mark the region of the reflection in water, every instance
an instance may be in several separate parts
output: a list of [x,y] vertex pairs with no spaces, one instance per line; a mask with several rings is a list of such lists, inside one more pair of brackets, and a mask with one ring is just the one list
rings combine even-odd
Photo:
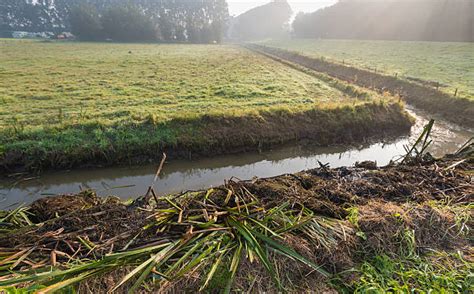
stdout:
[[[426,116],[418,111],[410,111],[418,119],[409,137],[402,137],[390,142],[370,144],[358,148],[341,146],[321,147],[307,145],[301,146],[286,146],[259,153],[250,153],[220,156],[195,160],[179,160],[167,162],[155,187],[156,191],[161,194],[175,193],[185,190],[194,190],[223,184],[224,180],[233,177],[241,179],[249,179],[255,177],[268,177],[286,173],[291,173],[319,166],[318,162],[329,163],[331,167],[346,166],[353,165],[356,161],[373,160],[377,161],[378,165],[385,165],[405,152],[403,146],[415,140],[427,122]],[[136,197],[146,192],[146,188],[150,185],[156,171],[156,165],[145,166],[74,170],[75,171],[46,174],[38,178],[28,180],[18,183],[0,183],[0,208],[11,208],[23,203],[29,203],[46,195],[53,195],[65,193],[74,193],[86,188],[96,189],[101,196],[115,195],[125,199]],[[430,150],[436,157],[455,151],[474,134],[468,131],[440,120],[435,123],[432,133],[433,144]]]

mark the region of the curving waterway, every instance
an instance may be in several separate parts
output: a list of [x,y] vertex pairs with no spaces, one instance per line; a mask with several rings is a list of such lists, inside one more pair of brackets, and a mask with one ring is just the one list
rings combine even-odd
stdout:
[[[385,165],[391,161],[398,158],[405,152],[404,146],[415,141],[428,121],[430,117],[421,111],[409,108],[410,113],[416,118],[416,124],[412,127],[410,135],[402,137],[386,142],[380,142],[358,146],[342,146],[320,147],[308,144],[300,145],[283,146],[262,152],[247,153],[234,155],[225,155],[193,160],[175,160],[167,162],[158,180],[155,184],[155,190],[160,194],[174,193],[186,190],[195,190],[223,184],[225,179],[233,177],[241,179],[250,179],[254,177],[268,177],[286,173],[292,173],[319,166],[318,162],[327,163],[332,167],[349,166],[358,161],[371,160],[377,162],[379,166]],[[49,173],[36,177],[23,179],[19,181],[0,181],[0,209],[10,209],[22,204],[27,204],[42,197],[53,195],[78,192],[82,189],[90,188],[96,190],[100,196],[114,195],[126,199],[137,197],[144,194],[154,178],[157,166],[153,164],[133,167],[118,167],[94,169],[81,169]],[[474,135],[474,131],[465,129],[442,120],[437,119],[432,134],[433,143],[429,150],[433,155],[438,156],[454,152],[464,143]]]

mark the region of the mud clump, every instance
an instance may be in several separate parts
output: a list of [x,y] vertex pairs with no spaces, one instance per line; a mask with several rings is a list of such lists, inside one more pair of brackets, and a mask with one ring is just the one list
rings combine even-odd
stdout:
[[373,161],[364,161],[362,162],[357,162],[355,163],[355,167],[360,168],[364,168],[369,170],[373,170],[377,169],[377,163]]
[[38,222],[43,222],[55,218],[60,217],[72,212],[81,210],[95,206],[99,204],[100,200],[93,192],[89,191],[85,191],[75,195],[64,195],[60,197],[54,197],[52,196],[43,198],[36,201],[32,204],[30,208],[30,212],[34,215],[34,219]]
[[440,200],[448,198],[454,203],[473,200],[474,188],[472,184],[472,175],[468,172],[473,170],[473,162],[466,162],[459,164],[455,170],[443,170],[443,167],[449,166],[448,161],[429,164],[405,165],[397,165],[374,169],[371,165],[369,169],[360,167],[350,168],[344,167],[335,169],[321,168],[306,171],[291,175],[285,175],[248,182],[240,183],[255,194],[269,201],[278,201],[285,199],[301,202],[320,214],[338,218],[343,218],[347,215],[346,208],[353,205],[363,205],[373,198],[382,201],[389,201],[400,204],[408,201],[418,203],[431,200]]
[[[23,247],[35,245],[49,252],[48,248],[63,252],[75,253],[80,255],[80,253],[86,254],[89,249],[80,243],[89,244],[97,254],[105,254],[113,250],[113,246],[124,247],[130,240],[146,223],[146,213],[139,210],[133,210],[114,197],[103,199],[97,197],[93,191],[84,191],[76,195],[65,195],[54,197],[49,197],[35,201],[28,212],[33,215],[30,219],[39,225],[12,232],[6,237],[0,235],[0,247],[8,248]],[[144,235],[142,240],[148,240]]]

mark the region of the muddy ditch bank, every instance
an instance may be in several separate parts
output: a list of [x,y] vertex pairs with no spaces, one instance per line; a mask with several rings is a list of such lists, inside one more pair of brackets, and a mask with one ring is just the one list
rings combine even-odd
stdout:
[[[304,111],[293,112],[285,110],[270,111],[246,116],[227,117],[207,115],[193,119],[177,119],[159,125],[147,124],[101,129],[107,139],[106,146],[92,139],[97,128],[93,127],[89,128],[73,127],[69,130],[65,130],[22,135],[18,143],[6,144],[0,156],[0,174],[5,175],[20,172],[37,172],[45,170],[93,166],[130,165],[159,161],[163,152],[167,152],[169,159],[190,158],[259,150],[285,143],[309,140],[315,145],[326,146],[333,144],[347,144],[365,142],[369,140],[401,135],[409,133],[413,120],[399,103],[388,101],[375,101],[353,106],[349,105],[327,109],[316,108]],[[79,128],[81,133],[90,132],[91,139],[87,146],[70,146],[71,135],[67,132],[75,132]]]
[[[173,292],[228,289],[244,291],[337,291],[342,282],[345,288],[355,290],[361,273],[350,271],[379,253],[395,260],[406,255],[427,257],[436,252],[443,254],[442,263],[450,261],[452,251],[472,270],[474,261],[472,204],[474,197],[473,173],[474,169],[474,144],[456,155],[437,160],[427,157],[422,160],[409,159],[405,164],[378,167],[372,162],[361,162],[352,167],[331,169],[324,166],[302,172],[248,181],[230,180],[220,187],[165,196],[154,190],[133,202],[125,203],[113,197],[102,199],[90,191],[38,200],[30,206],[2,213],[0,236],[0,286],[48,291],[73,287],[93,293],[111,291]],[[459,286],[466,287],[467,275],[459,266]],[[403,282],[414,288],[419,287],[416,277]]]
[[474,128],[474,101],[464,98],[457,98],[433,88],[427,85],[419,84],[393,76],[389,76],[362,69],[334,63],[324,60],[305,56],[298,53],[282,49],[254,44],[244,44],[245,47],[274,58],[281,59],[306,67],[310,69],[325,73],[335,78],[355,84],[364,87],[377,90],[383,92],[387,91],[394,95],[398,95],[410,104],[416,107],[432,113],[436,113],[441,115],[448,120],[470,128]]

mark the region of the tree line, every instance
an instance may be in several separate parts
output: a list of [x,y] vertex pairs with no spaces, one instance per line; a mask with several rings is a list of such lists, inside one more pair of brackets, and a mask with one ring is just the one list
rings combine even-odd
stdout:
[[293,31],[295,36],[299,38],[359,39],[366,39],[444,41],[474,41],[474,25],[473,21],[474,1],[470,0],[412,0],[408,1],[392,0],[341,0],[334,5],[311,13],[299,13],[293,23]]
[[230,23],[229,36],[231,39],[244,40],[258,40],[268,38],[279,38],[287,36],[290,30],[289,21],[293,13],[290,6],[286,0],[272,0],[270,3],[256,7],[232,19]]
[[0,15],[0,29],[4,31],[9,30],[21,30],[37,32],[46,31],[58,32],[71,31],[82,40],[97,40],[110,39],[116,41],[154,41],[203,43],[220,42],[225,32],[229,14],[226,0],[84,0],[0,0],[2,13]]

